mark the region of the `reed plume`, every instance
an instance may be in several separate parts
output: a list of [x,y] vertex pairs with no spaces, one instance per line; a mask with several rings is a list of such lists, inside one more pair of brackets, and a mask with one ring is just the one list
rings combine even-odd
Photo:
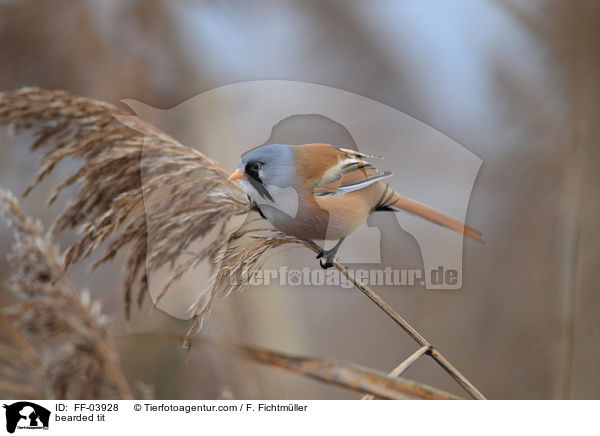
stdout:
[[[66,250],[65,266],[84,260],[105,241],[110,241],[103,255],[94,266],[113,260],[118,253],[125,253],[127,276],[124,282],[125,311],[129,317],[133,293],[137,295],[137,304],[141,305],[147,290],[148,270],[155,271],[167,264],[174,273],[159,296],[163,296],[175,280],[202,261],[218,262],[218,254],[232,241],[224,226],[230,218],[248,213],[250,207],[240,188],[226,178],[228,173],[218,164],[201,153],[183,145],[154,127],[127,112],[106,103],[61,92],[32,88],[24,88],[13,92],[0,92],[0,124],[10,124],[17,130],[35,128],[32,150],[45,149],[41,168],[35,180],[24,192],[24,197],[47,176],[60,161],[70,158],[78,159],[83,163],[76,172],[53,189],[48,203],[54,202],[62,190],[71,185],[77,185],[76,194],[52,225],[53,237],[65,229],[78,229],[80,239]],[[199,292],[194,314],[197,326],[204,319],[216,296],[231,290],[224,282],[225,274],[220,273],[212,284]],[[193,243],[209,234],[215,228],[217,234],[206,249],[194,254],[190,260],[175,268],[178,259]],[[147,209],[153,212],[150,220],[146,213]]]
[[90,399],[132,398],[132,393],[119,364],[119,357],[111,342],[106,329],[107,319],[102,313],[98,303],[92,301],[88,292],[79,292],[64,269],[63,263],[38,221],[34,221],[22,211],[17,199],[0,187],[0,211],[14,231],[16,241],[9,256],[13,270],[7,286],[17,301],[0,309],[0,321],[3,325],[0,345],[3,349],[0,360],[0,391],[11,397],[31,398]]

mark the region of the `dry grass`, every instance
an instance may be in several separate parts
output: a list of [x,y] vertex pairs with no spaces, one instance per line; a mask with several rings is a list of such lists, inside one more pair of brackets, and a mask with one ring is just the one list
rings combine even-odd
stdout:
[[17,302],[0,310],[0,322],[2,326],[2,361],[0,365],[0,391],[11,397],[32,398],[88,399],[109,398],[132,398],[132,393],[120,367],[118,355],[111,343],[106,330],[107,318],[102,315],[99,304],[92,302],[88,292],[79,293],[64,270],[63,263],[38,222],[34,221],[23,213],[16,199],[0,187],[0,210],[14,231],[16,241],[9,257],[13,271],[8,284]]
[[[229,238],[222,226],[231,217],[247,213],[249,206],[239,187],[228,180],[225,170],[201,153],[182,145],[172,138],[130,114],[106,103],[75,96],[59,91],[51,91],[34,88],[24,88],[15,92],[0,93],[0,124],[9,124],[18,130],[35,127],[32,150],[43,148],[46,152],[38,176],[24,194],[28,193],[46,177],[60,161],[70,158],[78,159],[83,163],[78,171],[54,188],[50,204],[66,186],[77,185],[77,193],[51,227],[53,235],[70,228],[80,232],[79,241],[67,249],[65,257],[66,266],[85,259],[104,242],[110,240],[105,252],[95,266],[111,260],[121,251],[127,256],[126,266],[127,274],[124,285],[125,310],[129,317],[133,293],[137,295],[137,303],[141,305],[147,290],[147,266],[154,271],[165,265],[174,265],[178,258],[194,241],[203,237],[215,227],[220,228],[220,233],[208,250],[198,253],[188,267],[204,259],[215,260],[217,253],[226,246]],[[200,298],[195,319],[202,320],[211,306],[211,299]],[[169,200],[165,203],[161,188],[169,186]],[[174,279],[181,276],[186,269],[175,270]],[[145,211],[152,209],[152,220],[147,220]],[[200,296],[216,295],[207,288]]]
[[[129,317],[133,293],[139,306],[147,293],[148,273],[169,265],[172,275],[158,295],[158,301],[189,270],[204,261],[221,265],[208,286],[200,290],[193,307],[194,320],[190,334],[198,330],[216,298],[243,288],[242,274],[253,274],[260,269],[268,252],[285,244],[305,242],[269,228],[264,220],[256,227],[226,232],[226,225],[232,217],[248,214],[250,206],[238,185],[227,179],[228,173],[220,165],[199,152],[183,145],[144,121],[107,103],[76,96],[60,91],[52,91],[35,88],[25,88],[12,92],[0,93],[0,124],[10,124],[17,130],[35,127],[32,151],[41,148],[46,150],[38,176],[24,192],[24,197],[49,174],[58,163],[69,158],[79,159],[83,163],[78,171],[54,188],[48,203],[53,203],[66,186],[76,185],[79,189],[66,208],[56,219],[52,227],[53,236],[67,229],[76,229],[80,234],[79,240],[66,250],[65,258],[66,266],[86,259],[108,239],[109,243],[103,256],[94,266],[113,260],[119,252],[125,254],[127,275],[124,284],[125,311]],[[192,244],[209,234],[215,228],[217,233],[206,247],[181,264],[175,266],[182,253],[187,252]]]

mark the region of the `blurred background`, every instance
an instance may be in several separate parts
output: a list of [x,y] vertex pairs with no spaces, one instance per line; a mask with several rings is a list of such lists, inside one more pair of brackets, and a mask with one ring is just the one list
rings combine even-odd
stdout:
[[[374,289],[447,357],[489,399],[600,399],[600,289],[593,275],[600,262],[597,240],[600,229],[600,147],[592,145],[600,139],[600,3],[594,0],[468,0],[219,2],[139,0],[71,1],[4,0],[0,2],[0,89],[9,90],[28,85],[60,89],[120,105],[120,99],[135,99],[157,108],[170,108],[202,92],[222,85],[249,80],[280,79],[310,82],[336,87],[374,99],[415,117],[459,143],[484,160],[471,195],[467,222],[482,231],[487,245],[465,243],[461,291],[428,291],[418,287],[378,287]],[[112,328],[128,378],[153,384],[158,398],[181,399],[334,399],[357,398],[355,393],[245,361],[209,345],[195,345],[187,362],[180,342],[159,337],[164,333],[183,334],[189,325],[147,305],[126,321],[123,310],[119,262],[92,272],[82,264],[71,271],[79,288],[89,288],[113,321]],[[417,349],[415,344],[356,289],[269,286],[230,296],[219,302],[201,333],[206,336],[290,352],[346,360],[388,372]],[[20,195],[36,174],[38,156],[27,153],[28,135],[10,136],[7,129],[0,129],[0,185]],[[23,203],[25,210],[48,225],[69,196],[46,208],[48,189],[74,169],[65,163]],[[418,268],[418,245],[410,234],[399,232],[385,239],[381,252],[386,264]],[[431,359],[423,359],[407,371],[404,376],[462,395],[460,388]],[[193,123],[174,120],[163,129],[191,147]],[[0,280],[9,272],[4,257],[13,238],[3,222],[0,226]],[[157,337],[140,339],[128,333],[155,332]],[[73,241],[74,235],[62,235],[61,247]],[[202,286],[207,277],[193,277]],[[400,255],[392,247],[405,247]]]

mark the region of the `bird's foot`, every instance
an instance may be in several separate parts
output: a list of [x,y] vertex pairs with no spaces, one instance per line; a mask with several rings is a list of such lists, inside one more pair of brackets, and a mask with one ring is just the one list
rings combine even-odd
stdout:
[[320,260],[320,264],[321,268],[326,269],[327,269],[333,266],[333,261],[337,250],[321,250],[317,256],[316,255],[316,259],[325,258],[325,263],[323,263],[323,260]]
[[328,261],[327,260],[324,264],[322,260],[321,259],[320,264],[321,268],[323,269],[327,269],[333,267],[333,263]]
[[345,237],[341,237],[334,247],[328,250],[321,250],[316,257],[318,259],[324,257],[326,262],[320,261],[320,264],[323,269],[327,269],[333,266],[334,258],[342,242],[344,241]]

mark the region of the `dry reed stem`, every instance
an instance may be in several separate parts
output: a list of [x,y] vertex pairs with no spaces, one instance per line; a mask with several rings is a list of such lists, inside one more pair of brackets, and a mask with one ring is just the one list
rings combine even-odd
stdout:
[[[430,343],[421,335],[405,320],[396,312],[382,299],[365,284],[356,278],[352,272],[338,262],[334,260],[333,265],[342,273],[364,294],[382,310],[422,347],[427,347],[427,351],[425,354],[429,355],[459,384],[472,398],[477,399],[484,400],[485,398],[466,377],[465,377]],[[313,242],[307,242],[307,246],[312,248],[317,254],[321,249]]]
[[[430,351],[430,347],[426,346],[423,346],[416,351],[410,356],[391,371],[388,375],[392,377],[398,377],[403,373],[423,355]],[[359,399],[364,400],[373,400],[375,397],[371,394],[365,394]]]
[[[256,230],[252,229],[232,234],[232,242],[223,256],[223,264],[216,278],[217,283],[230,285],[229,291],[238,290],[250,283],[247,277],[253,277],[262,268],[264,260],[264,254],[269,250],[289,244],[303,245],[316,253],[321,252],[321,247],[314,242],[300,239],[286,235],[276,230],[264,229]],[[431,356],[473,399],[486,399],[465,376],[461,374],[440,352],[390,306],[365,284],[356,278],[354,273],[334,259],[334,267],[338,270],[406,332],[409,336],[419,344],[425,351],[419,354],[417,358],[425,354]],[[195,320],[184,340],[184,345],[189,353],[191,335],[197,331],[202,322]],[[254,245],[242,244],[242,248],[236,246],[237,241],[248,233],[252,233],[252,237],[255,238]],[[246,280],[241,279],[246,273]]]
[[[235,344],[199,337],[187,339],[195,344],[202,343],[213,345],[237,354],[246,359],[262,364],[283,369],[330,384],[356,391],[365,393],[374,397],[386,399],[426,399],[430,400],[443,399],[447,400],[460,398],[452,394],[418,382],[397,377],[397,375],[387,375],[379,371],[349,362],[323,358],[302,356],[251,346]],[[160,338],[181,341],[181,335],[138,333],[129,335],[125,337],[144,338]]]
[[[0,211],[14,231],[16,240],[12,251],[9,256],[13,270],[9,282],[9,288],[17,298],[17,302],[0,310],[0,319],[5,337],[2,345],[13,350],[10,356],[21,361],[17,371],[5,364],[0,367],[0,389],[9,394],[29,398],[60,398],[67,399],[118,398],[131,399],[132,394],[120,367],[118,355],[111,343],[106,330],[107,319],[101,313],[99,304],[91,302],[88,293],[80,294],[65,272],[63,263],[38,222],[25,215],[16,198],[0,187]],[[43,360],[30,344],[32,340],[48,342],[57,339],[62,346],[47,353]],[[29,370],[36,382],[20,391],[15,389],[15,380],[19,381],[19,371]]]
[[223,347],[253,361],[284,369],[331,384],[336,385],[360,392],[366,392],[371,395],[385,399],[407,399],[407,397],[432,400],[441,400],[460,399],[454,395],[414,381],[398,377],[386,375],[382,372],[351,363],[321,358],[299,356],[260,348],[227,344],[219,344]]

